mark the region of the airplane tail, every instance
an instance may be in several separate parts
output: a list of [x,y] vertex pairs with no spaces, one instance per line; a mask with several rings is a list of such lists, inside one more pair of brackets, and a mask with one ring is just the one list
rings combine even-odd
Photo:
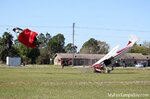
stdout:
[[132,47],[139,39],[136,35],[130,35],[128,44],[126,45]]

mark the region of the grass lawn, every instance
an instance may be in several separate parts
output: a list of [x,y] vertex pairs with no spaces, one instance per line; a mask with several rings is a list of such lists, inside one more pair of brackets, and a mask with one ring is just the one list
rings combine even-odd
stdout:
[[110,74],[103,74],[93,73],[92,69],[88,68],[82,68],[66,67],[62,70],[60,66],[44,65],[36,65],[21,67],[9,67],[4,65],[0,65],[0,99],[112,99],[110,98],[117,99],[115,98],[122,99],[150,99],[150,69],[140,68],[141,69],[133,68],[117,68]]

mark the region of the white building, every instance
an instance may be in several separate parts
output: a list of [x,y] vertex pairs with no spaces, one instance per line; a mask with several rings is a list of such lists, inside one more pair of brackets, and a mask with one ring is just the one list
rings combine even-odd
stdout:
[[21,64],[21,58],[19,57],[6,57],[6,65],[11,66],[20,66]]

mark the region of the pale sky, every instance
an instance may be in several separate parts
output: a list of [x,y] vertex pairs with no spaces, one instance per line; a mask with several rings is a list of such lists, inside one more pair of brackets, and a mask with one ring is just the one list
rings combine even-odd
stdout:
[[89,40],[90,38],[94,38],[97,40],[105,41],[109,44],[111,48],[119,43],[122,47],[127,43],[129,35],[132,34],[137,35],[140,39],[140,44],[144,41],[150,41],[150,4],[150,0],[0,0],[0,37],[4,31],[8,28],[15,38],[15,33],[10,30],[14,27],[28,28],[39,33],[44,33],[48,32],[53,36],[57,34],[57,33],[61,33],[65,35],[66,41],[65,39],[66,44],[72,42],[72,24],[75,23],[75,45],[77,45],[79,50],[85,41]]

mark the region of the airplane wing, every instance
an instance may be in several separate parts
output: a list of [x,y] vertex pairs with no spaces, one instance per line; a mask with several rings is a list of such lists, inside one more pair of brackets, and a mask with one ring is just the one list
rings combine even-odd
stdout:
[[119,45],[118,45],[114,47],[111,51],[98,61],[94,64],[92,65],[95,66],[97,64],[99,64],[105,60],[110,58],[116,54],[119,47]]
[[133,35],[130,35],[130,38],[128,43],[126,47],[125,47],[120,50],[118,50],[119,46],[120,45],[118,45],[111,50],[111,51],[98,61],[92,65],[93,67],[98,65],[99,64],[105,63],[103,64],[108,65],[110,64],[114,61],[118,60],[120,58],[132,48],[133,46],[138,40],[137,36]]

